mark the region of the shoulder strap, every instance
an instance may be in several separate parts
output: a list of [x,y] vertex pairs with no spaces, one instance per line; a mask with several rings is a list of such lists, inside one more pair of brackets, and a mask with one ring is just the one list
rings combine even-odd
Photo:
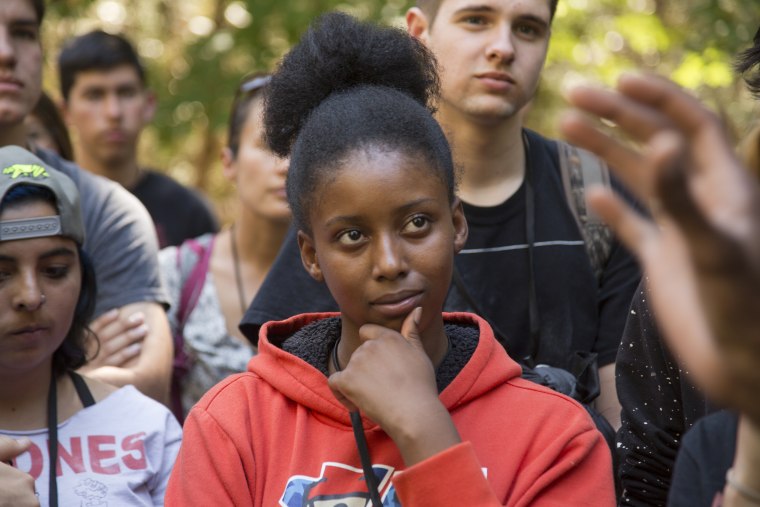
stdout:
[[[214,234],[206,246],[196,239],[186,240],[177,250],[177,267],[182,281],[180,290],[180,294],[176,317],[177,321],[177,327],[173,333],[174,353],[170,395],[170,407],[180,424],[184,422],[184,415],[181,398],[181,388],[182,380],[189,370],[191,362],[184,348],[184,327],[198,300],[203,288],[208,270],[210,258],[216,236]],[[196,254],[196,261],[188,277],[183,278],[182,259],[182,252],[185,245]]]
[[74,385],[76,391],[80,400],[85,408],[86,408],[95,404],[95,400],[91,392],[84,379],[77,373],[73,371],[68,371],[69,375]]
[[611,230],[592,209],[587,206],[586,202],[585,191],[588,186],[598,184],[611,187],[609,169],[605,162],[591,153],[562,141],[557,141],[559,156],[560,170],[567,201],[584,240],[593,271],[599,282],[610,255],[613,238]]
[[[212,237],[208,245],[204,246],[196,239],[191,239],[187,240],[182,244],[193,250],[198,259],[189,275],[183,282],[181,287],[177,315],[178,329],[180,334],[190,314],[196,305],[204,284],[208,268],[210,256],[213,249],[214,237]],[[182,247],[177,248],[177,265],[181,275],[182,271],[181,266]]]

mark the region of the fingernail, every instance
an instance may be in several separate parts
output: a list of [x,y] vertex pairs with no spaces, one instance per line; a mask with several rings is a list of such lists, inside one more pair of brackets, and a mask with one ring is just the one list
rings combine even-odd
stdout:
[[119,310],[116,308],[108,311],[103,315],[104,317],[113,318],[117,317],[119,313]]
[[128,318],[128,322],[133,323],[143,322],[145,317],[143,313],[141,312],[137,312],[133,314],[131,314]]
[[138,327],[130,331],[130,335],[134,337],[143,336],[147,335],[149,329],[147,325],[143,324]]

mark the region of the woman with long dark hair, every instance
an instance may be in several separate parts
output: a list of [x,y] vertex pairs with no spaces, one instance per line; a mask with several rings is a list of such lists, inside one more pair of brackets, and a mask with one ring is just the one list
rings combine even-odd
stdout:
[[280,158],[266,146],[263,134],[263,100],[270,77],[265,74],[253,74],[244,78],[239,85],[230,112],[227,144],[222,151],[223,174],[235,187],[235,212],[232,224],[217,234],[207,234],[161,251],[159,259],[162,273],[172,305],[168,314],[175,340],[176,356],[171,407],[180,421],[206,391],[231,374],[243,371],[257,349],[241,333],[238,326],[248,305],[266,276],[278,252],[289,227],[291,214],[285,197],[285,178],[288,166],[288,158]]
[[[9,463],[0,463],[0,480],[22,474],[30,475],[42,505],[162,505],[165,486],[181,440],[181,428],[167,409],[128,386],[119,389],[75,373],[88,360],[85,345],[96,296],[94,269],[83,249],[84,231],[78,193],[72,181],[20,147],[0,147],[0,434],[23,442],[19,452]],[[17,492],[0,489],[0,498]]]

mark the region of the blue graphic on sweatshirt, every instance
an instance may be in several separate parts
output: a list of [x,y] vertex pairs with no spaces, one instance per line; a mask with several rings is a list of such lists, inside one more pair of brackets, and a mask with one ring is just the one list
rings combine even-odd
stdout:
[[[362,469],[352,467],[344,464],[332,462],[325,462],[322,467],[319,477],[312,477],[300,475],[291,477],[286,484],[285,490],[279,502],[281,507],[371,507],[370,497]],[[394,488],[390,482],[394,469],[384,465],[372,465],[377,480],[379,492],[384,507],[401,507]]]

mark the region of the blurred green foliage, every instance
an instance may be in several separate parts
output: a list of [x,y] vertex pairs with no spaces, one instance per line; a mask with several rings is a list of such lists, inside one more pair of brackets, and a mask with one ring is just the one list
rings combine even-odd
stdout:
[[[67,38],[97,28],[126,34],[137,46],[147,65],[150,83],[160,99],[157,117],[145,133],[141,147],[142,163],[164,170],[183,182],[201,188],[215,201],[222,217],[229,217],[230,185],[220,176],[218,154],[224,142],[229,105],[240,77],[250,72],[271,69],[317,14],[337,8],[363,18],[404,26],[403,14],[413,0],[85,0],[50,0],[43,34],[47,57],[46,88],[58,97],[54,62],[60,46]],[[562,90],[579,82],[590,81],[612,85],[621,72],[639,69],[665,74],[694,91],[720,113],[735,136],[741,136],[759,114],[731,67],[736,52],[748,46],[760,23],[758,0],[692,0],[683,3],[664,0],[561,0],[553,26],[552,41],[541,88],[527,115],[527,124],[548,135],[555,135],[557,118],[564,107]]]

